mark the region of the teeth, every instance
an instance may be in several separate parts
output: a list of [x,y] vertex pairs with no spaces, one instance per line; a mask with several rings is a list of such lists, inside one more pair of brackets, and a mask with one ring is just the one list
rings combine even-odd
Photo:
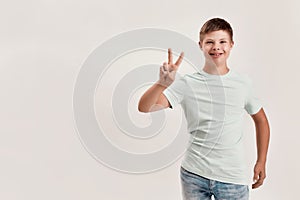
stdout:
[[215,56],[218,56],[223,55],[221,53],[213,54],[213,53],[209,55]]

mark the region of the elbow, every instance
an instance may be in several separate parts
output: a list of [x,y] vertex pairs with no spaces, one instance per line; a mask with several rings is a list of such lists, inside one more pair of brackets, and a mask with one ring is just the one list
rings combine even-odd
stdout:
[[145,111],[142,107],[138,106],[138,111],[144,113],[146,113],[146,109]]
[[143,113],[147,113],[150,111],[146,109],[144,105],[143,106],[141,102],[139,102],[138,107],[138,111]]

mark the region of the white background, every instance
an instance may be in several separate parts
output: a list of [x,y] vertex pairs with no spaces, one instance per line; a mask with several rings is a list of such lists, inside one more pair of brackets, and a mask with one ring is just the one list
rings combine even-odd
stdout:
[[[164,28],[176,31],[197,41],[199,28],[208,19],[216,16],[223,17],[233,25],[235,45],[229,62],[231,68],[248,74],[252,77],[258,94],[263,101],[271,126],[271,138],[267,169],[267,178],[263,187],[251,192],[251,199],[266,200],[297,199],[300,163],[298,154],[299,150],[299,85],[299,50],[300,42],[299,1],[294,0],[280,1],[235,1],[231,0],[225,1],[170,1],[112,0],[108,1],[32,0],[26,1],[15,0],[0,2],[0,141],[0,198],[8,200],[69,199],[107,199],[111,200],[120,199],[181,199],[179,173],[180,160],[169,167],[155,173],[140,175],[125,174],[107,168],[91,157],[83,147],[77,135],[73,119],[72,102],[73,87],[82,64],[89,54],[103,42],[117,34],[134,29],[147,27]],[[246,146],[250,168],[255,162],[255,141],[253,124],[247,116],[245,122]]]

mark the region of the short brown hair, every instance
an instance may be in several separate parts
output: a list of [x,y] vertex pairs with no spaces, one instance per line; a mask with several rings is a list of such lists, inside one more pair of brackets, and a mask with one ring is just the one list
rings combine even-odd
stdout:
[[213,18],[209,20],[202,26],[202,27],[200,31],[200,41],[203,41],[204,35],[211,32],[221,30],[227,31],[229,33],[231,41],[233,41],[233,31],[231,26],[228,22],[223,19],[219,18]]

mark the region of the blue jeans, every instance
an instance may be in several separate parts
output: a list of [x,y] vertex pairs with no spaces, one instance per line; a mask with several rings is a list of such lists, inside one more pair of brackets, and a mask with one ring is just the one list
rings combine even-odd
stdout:
[[181,167],[180,176],[181,174],[182,191],[184,200],[211,200],[213,195],[215,200],[249,200],[249,190],[247,185],[241,185],[221,182],[205,178],[190,172]]

